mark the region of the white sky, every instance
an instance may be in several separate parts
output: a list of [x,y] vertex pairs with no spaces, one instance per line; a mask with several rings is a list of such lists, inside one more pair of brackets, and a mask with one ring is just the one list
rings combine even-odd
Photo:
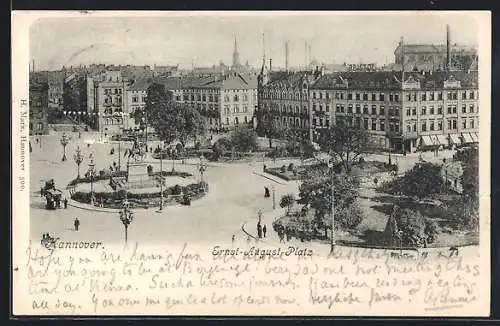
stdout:
[[237,36],[241,63],[248,61],[251,65],[260,66],[263,52],[262,33],[265,33],[266,53],[267,58],[272,57],[274,67],[285,65],[285,41],[289,41],[289,66],[303,65],[305,61],[305,40],[311,44],[312,57],[327,63],[366,63],[375,62],[381,64],[394,61],[393,52],[402,35],[407,43],[425,43],[444,44],[446,40],[446,24],[450,25],[452,43],[476,45],[478,41],[478,28],[475,16],[462,12],[442,14],[414,13],[384,14],[380,12],[374,14],[358,13],[312,12],[308,13],[272,12],[234,13],[230,16],[215,13],[191,14],[185,12],[173,14],[166,13],[150,17],[139,17],[140,13],[132,17],[107,17],[43,18],[31,26],[30,57],[34,59],[37,70],[58,69],[64,66],[95,63],[179,65],[187,68],[191,67],[193,59],[195,66],[210,66],[222,60],[227,64],[231,63],[234,44],[233,37]]

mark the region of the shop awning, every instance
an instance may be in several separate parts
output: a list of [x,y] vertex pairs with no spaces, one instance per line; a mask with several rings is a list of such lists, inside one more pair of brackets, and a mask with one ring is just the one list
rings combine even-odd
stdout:
[[425,136],[421,136],[421,141],[420,145],[423,147],[429,147],[434,145],[434,143],[431,138],[430,136],[424,135]]
[[451,144],[458,145],[460,145],[462,143],[460,139],[460,135],[458,134],[449,134],[449,137]]
[[479,142],[479,137],[478,133],[472,132],[474,133],[470,133],[474,142],[477,143]]
[[436,138],[439,144],[439,145],[448,146],[449,143],[445,135],[436,135]]
[[467,144],[468,143],[473,143],[474,141],[470,133],[462,133],[462,136],[463,142]]

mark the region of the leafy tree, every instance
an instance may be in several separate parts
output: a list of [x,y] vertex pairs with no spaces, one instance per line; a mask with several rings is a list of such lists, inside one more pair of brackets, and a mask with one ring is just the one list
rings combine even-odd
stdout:
[[427,247],[428,244],[435,242],[438,231],[435,221],[427,219],[418,212],[410,209],[401,209],[396,207],[388,220],[385,231],[388,243],[393,246],[414,247]]
[[454,228],[464,230],[469,230],[477,232],[479,229],[479,200],[476,199],[478,198],[462,196],[460,200],[455,201],[446,209],[446,213],[448,217],[452,222]]
[[224,156],[227,152],[231,151],[232,147],[231,141],[228,138],[224,137],[219,139],[212,145],[212,149],[218,159],[219,159]]
[[415,196],[418,198],[423,198],[432,194],[441,193],[443,182],[441,175],[441,167],[431,163],[423,162],[425,163],[418,163],[410,170],[405,173],[405,175],[382,185],[380,190],[393,194],[402,194],[408,196]]
[[268,138],[269,144],[269,148],[272,148],[272,139],[280,138],[282,135],[282,129],[277,121],[276,121],[272,112],[259,110],[257,118],[257,124],[256,131],[259,136],[264,136]]
[[365,130],[357,126],[347,124],[331,125],[330,128],[320,131],[318,142],[322,150],[330,154],[337,161],[341,162],[348,174],[351,170],[352,165],[365,150],[366,150],[368,142],[368,134]]
[[468,147],[457,151],[454,156],[454,160],[462,162],[463,171],[462,178],[461,177],[464,191],[464,195],[466,195],[473,198],[477,198],[479,193],[479,152],[478,147],[474,146],[475,147]]
[[236,151],[244,153],[257,149],[257,136],[255,132],[245,127],[238,128],[231,134],[230,139],[231,143]]
[[[317,229],[323,229],[326,237],[329,229],[331,229],[332,199],[332,180],[331,171],[327,172],[327,170],[319,168],[309,172],[299,189],[299,198],[297,202],[314,210],[315,222]],[[362,212],[357,203],[358,192],[357,187],[359,184],[357,177],[343,173],[333,176],[334,188],[335,228],[345,230],[353,230],[362,222],[363,218]]]
[[280,200],[280,207],[285,208],[286,206],[287,210],[286,212],[287,216],[289,214],[292,207],[295,202],[295,198],[293,194],[289,193],[282,196]]
[[140,118],[143,114],[147,119],[148,124],[154,127],[160,138],[162,140],[169,144],[176,140],[180,141],[183,148],[189,140],[196,140],[197,137],[206,134],[206,121],[201,116],[199,112],[193,108],[173,101],[172,95],[165,90],[164,85],[153,83],[148,89],[145,111],[141,113],[138,113],[134,116]]

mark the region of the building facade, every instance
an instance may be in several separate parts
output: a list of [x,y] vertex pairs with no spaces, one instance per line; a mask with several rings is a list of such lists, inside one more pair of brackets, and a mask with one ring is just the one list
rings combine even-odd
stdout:
[[308,71],[300,72],[264,72],[265,68],[263,68],[259,80],[258,103],[257,125],[260,124],[267,130],[271,125],[273,130],[293,129],[306,138],[309,133],[310,123],[309,87],[320,75],[319,71],[313,72]]
[[124,116],[124,110],[125,106],[127,85],[124,79],[123,79],[120,71],[114,70],[116,71],[107,71],[93,79],[94,97],[94,111],[97,111],[98,115],[98,130],[107,133],[119,133],[126,128]]
[[48,74],[48,99],[49,107],[58,109],[62,109],[63,107],[64,78],[65,80],[64,72],[60,71],[49,71]]
[[30,80],[29,89],[29,135],[44,135],[48,134],[48,91],[49,87],[47,83],[43,83],[35,80]]
[[317,141],[317,129],[326,128],[333,124],[351,124],[367,130],[370,136],[370,146],[404,152],[410,152],[420,149],[454,146],[479,141],[477,136],[479,121],[479,116],[477,72],[463,71],[443,72],[434,73],[370,72],[347,72],[323,76],[311,86],[310,96],[311,116],[311,141]]

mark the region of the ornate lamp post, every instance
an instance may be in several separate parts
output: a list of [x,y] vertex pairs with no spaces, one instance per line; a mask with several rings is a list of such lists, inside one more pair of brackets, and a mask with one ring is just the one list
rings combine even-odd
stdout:
[[162,212],[163,208],[163,174],[162,176],[163,168],[162,162],[163,160],[163,145],[160,152],[160,175],[159,179],[160,183],[160,207],[158,212]]
[[272,192],[273,206],[273,210],[277,209],[276,208],[275,195],[275,188],[276,187],[272,186]]
[[258,215],[258,220],[259,224],[261,223],[262,213],[263,215],[262,209],[259,209],[257,213]]
[[66,147],[69,142],[69,137],[65,134],[67,133],[63,133],[62,138],[61,136],[60,142],[63,147],[63,154],[62,161],[66,161],[67,160],[66,153]]
[[204,158],[202,154],[200,157],[199,169],[200,173],[200,177],[201,181],[204,191],[205,191],[204,180],[203,181],[204,172],[205,172],[207,168],[207,164],[204,162]]
[[120,217],[120,219],[124,227],[125,235],[125,243],[127,246],[128,238],[128,228],[131,223],[133,220],[133,213],[130,208],[129,202],[128,201],[126,196],[122,204],[122,208],[119,213]]
[[95,170],[94,171],[95,165],[94,158],[92,154],[91,153],[90,161],[88,165],[89,167],[89,173],[91,189],[91,205],[93,205],[94,201],[93,185],[93,181]]
[[76,152],[74,156],[75,163],[77,164],[77,179],[80,179],[80,166],[83,161],[84,158],[82,154],[79,145],[76,150]]

